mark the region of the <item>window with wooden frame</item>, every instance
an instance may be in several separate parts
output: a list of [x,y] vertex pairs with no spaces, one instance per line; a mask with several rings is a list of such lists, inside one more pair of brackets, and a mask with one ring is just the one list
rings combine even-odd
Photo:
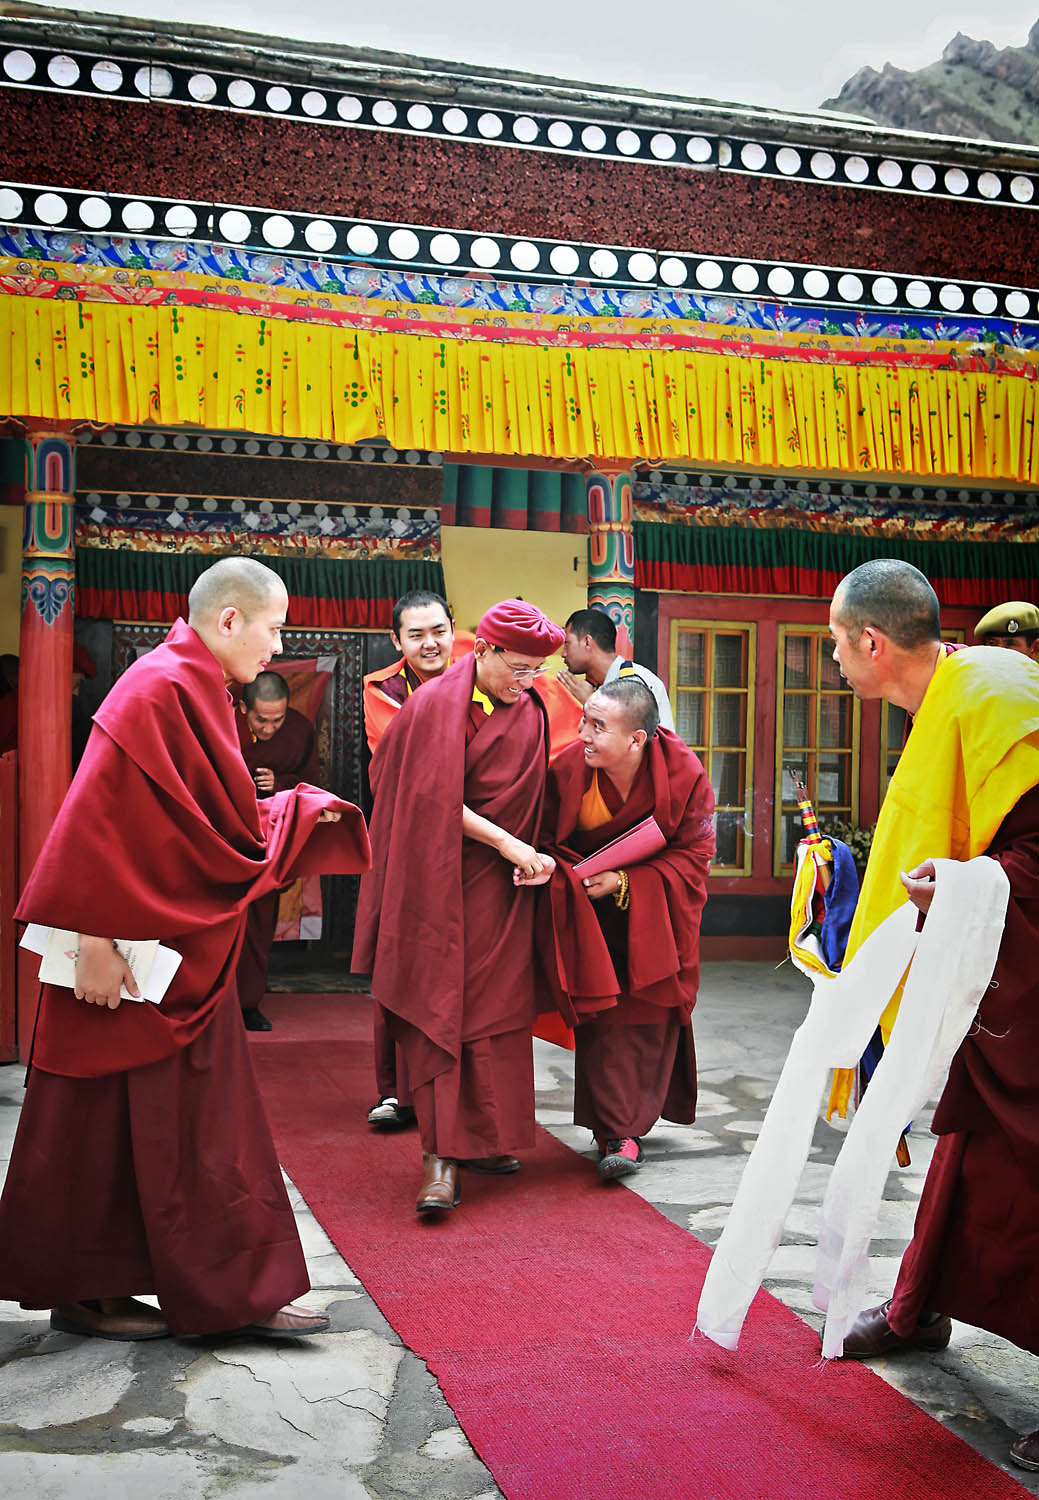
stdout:
[[748,623],[673,619],[671,627],[671,670],[670,693],[678,733],[699,756],[710,779],[716,800],[715,825],[717,848],[711,873],[721,875],[750,875],[751,843],[748,833],[751,824],[754,712],[755,625]]
[[859,705],[832,658],[833,643],[825,626],[781,625],[778,638],[776,744],[776,786],[773,864],[776,877],[793,873],[797,843],[804,834],[792,778],[797,775],[805,784],[821,825],[835,818],[857,825],[859,805]]
[[[895,769],[899,761],[909,727],[909,718],[906,710],[893,704],[883,703],[881,710],[880,796],[882,802]],[[943,640],[963,643],[966,633],[961,629],[942,629]]]

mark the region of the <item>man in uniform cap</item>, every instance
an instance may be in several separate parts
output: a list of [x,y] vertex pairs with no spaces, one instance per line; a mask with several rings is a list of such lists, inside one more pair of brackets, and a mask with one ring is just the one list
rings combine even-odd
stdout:
[[1011,601],[995,607],[986,613],[977,624],[974,632],[977,640],[985,644],[1014,650],[1035,661],[1039,661],[1039,607],[1023,601]]
[[561,648],[565,634],[537,609],[522,600],[507,600],[491,608],[479,622],[473,652],[409,697],[380,740],[371,765],[373,869],[361,886],[352,968],[372,975],[372,984],[406,1064],[423,1147],[424,1182],[416,1205],[420,1213],[447,1210],[459,1202],[458,1164],[493,1173],[514,1172],[520,1165],[511,1152],[534,1145],[532,1027],[536,1013],[533,968],[534,893],[516,887],[513,870],[531,878],[546,868],[532,844],[539,826],[548,760],[547,714],[540,698],[530,690],[547,656]]

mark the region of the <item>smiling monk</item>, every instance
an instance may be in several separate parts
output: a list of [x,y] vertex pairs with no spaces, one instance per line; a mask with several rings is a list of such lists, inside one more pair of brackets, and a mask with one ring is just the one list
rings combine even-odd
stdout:
[[531,1031],[536,1012],[533,973],[533,892],[516,889],[513,869],[533,877],[544,869],[535,847],[548,759],[547,715],[541,699],[530,690],[548,655],[560,649],[565,634],[534,606],[510,599],[489,609],[479,623],[473,652],[410,697],[384,733],[372,761],[374,870],[362,883],[352,968],[368,973],[405,1060],[420,1131],[425,1177],[417,1205],[419,1212],[441,1212],[459,1202],[458,1165],[500,1174],[519,1168],[513,1151],[534,1145],[533,1077]]
[[[44,985],[26,1095],[0,1208],[0,1297],[50,1309],[53,1328],[120,1341],[237,1330],[274,1338],[321,1332],[329,1319],[288,1304],[309,1286],[306,1265],[253,1074],[234,984],[248,904],[301,873],[359,873],[369,862],[367,835],[358,809],[304,783],[259,803],[240,750],[227,681],[251,682],[278,652],[289,599],[276,573],[250,558],[224,558],[200,575],[189,595],[189,621],[178,620],[162,645],[129,667],[99,708],[81,764],[21,898],[17,918],[79,933],[75,989]],[[183,960],[160,1005],[119,998],[122,985],[135,997],[138,986],[112,939],[160,940]],[[155,1293],[162,1311],[134,1299]]]
[[[591,1128],[600,1150],[599,1175],[606,1180],[637,1172],[643,1157],[641,1138],[660,1117],[689,1125],[696,1116],[696,1065],[690,1016],[696,1000],[699,975],[699,931],[709,863],[714,850],[712,789],[700,761],[675,733],[659,728],[655,696],[641,680],[630,676],[603,684],[587,700],[577,742],[559,755],[550,768],[541,841],[557,861],[550,885],[540,898],[538,941],[547,984],[565,1020],[575,1028],[575,1123]],[[653,816],[666,845],[645,861],[582,878],[574,865]]]
[[[400,597],[394,604],[390,639],[401,660],[366,676],[363,683],[363,708],[366,737],[372,755],[389,724],[415,691],[444,673],[455,657],[468,654],[469,644],[463,646],[461,637],[456,643],[454,622],[447,601],[434,591],[412,590]],[[381,1130],[395,1130],[414,1125],[415,1120],[406,1068],[388,1027],[386,1015],[376,996],[373,1002],[373,1037],[377,1099],[368,1112],[368,1123]]]

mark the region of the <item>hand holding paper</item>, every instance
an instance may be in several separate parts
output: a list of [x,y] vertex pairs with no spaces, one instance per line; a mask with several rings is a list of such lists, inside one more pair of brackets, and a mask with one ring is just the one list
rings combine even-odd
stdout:
[[[114,949],[111,939],[86,938],[87,945],[106,944],[105,955],[112,953],[121,966],[119,977],[122,982],[119,991],[115,989],[114,970],[101,976],[99,983],[97,970],[77,974],[77,952],[81,950],[81,939],[76,932],[29,923],[22,937],[20,946],[43,957],[38,975],[41,981],[74,990],[81,998],[115,1008],[109,997],[118,995],[120,999],[145,1000],[160,1004],[181,962],[181,955],[153,940],[116,940]],[[135,986],[132,992],[125,983],[127,973]],[[81,977],[88,982],[81,987]]]
[[130,998],[139,998],[140,991],[130,964],[110,939],[80,935],[78,953],[74,955],[75,973],[74,991],[78,999],[114,1010],[120,1005],[124,993]]

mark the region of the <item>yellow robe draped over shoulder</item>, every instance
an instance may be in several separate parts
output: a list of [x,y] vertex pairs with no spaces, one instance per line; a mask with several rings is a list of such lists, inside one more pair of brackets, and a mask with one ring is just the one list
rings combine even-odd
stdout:
[[[965,861],[984,853],[1007,815],[1026,792],[1039,783],[1039,667],[1021,653],[984,646],[952,653],[938,662],[884,800],[847,945],[845,967],[867,938],[907,897],[898,875],[933,857]],[[826,1115],[846,1114],[854,1078],[853,1069],[836,1070]],[[890,1000],[880,1022],[886,1044],[898,1009],[901,984]]]

